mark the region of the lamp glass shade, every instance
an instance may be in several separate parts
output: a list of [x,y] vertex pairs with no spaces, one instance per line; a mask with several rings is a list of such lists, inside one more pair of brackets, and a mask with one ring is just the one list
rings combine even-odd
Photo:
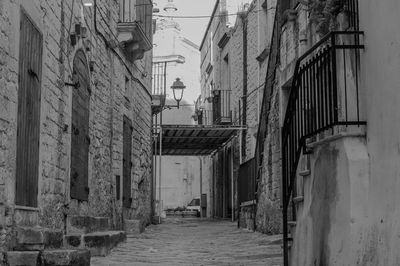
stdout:
[[186,87],[180,80],[180,78],[176,78],[176,79],[171,87],[171,88],[173,91],[173,93],[175,101],[180,102],[182,100],[183,96],[183,92]]

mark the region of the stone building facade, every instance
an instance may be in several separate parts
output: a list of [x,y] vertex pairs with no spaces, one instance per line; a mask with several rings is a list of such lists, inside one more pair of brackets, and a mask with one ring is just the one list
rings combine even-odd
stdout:
[[[151,216],[151,188],[152,184],[151,165],[152,152],[151,143],[151,82],[152,62],[151,39],[151,1],[146,1],[146,15],[150,17],[150,23],[142,20],[146,35],[137,39],[135,30],[129,22],[136,19],[124,17],[123,1],[45,1],[5,0],[0,2],[0,203],[1,251],[12,250],[16,244],[14,236],[19,227],[37,227],[60,230],[65,234],[67,218],[72,216],[105,217],[110,220],[110,229],[122,229],[125,219],[138,219],[144,224],[149,224]],[[125,158],[130,158],[130,162],[125,166]],[[121,21],[129,24],[126,29]]]
[[[244,130],[239,131],[235,139],[213,157],[214,167],[213,175],[214,183],[214,196],[217,202],[222,202],[218,216],[224,217],[230,215],[235,219],[239,218],[239,224],[243,227],[269,233],[275,233],[280,231],[279,199],[280,191],[279,98],[274,94],[271,98],[274,102],[269,119],[276,122],[270,124],[268,141],[265,145],[265,163],[263,167],[262,176],[257,182],[259,187],[255,186],[255,173],[251,178],[249,173],[243,173],[245,179],[254,178],[253,188],[249,188],[249,198],[242,203],[238,195],[243,189],[239,183],[240,166],[254,160],[256,147],[261,108],[269,58],[271,38],[275,19],[275,9],[276,1],[236,1],[234,5],[231,1],[217,1],[214,11],[201,46],[202,58],[201,64],[202,96],[202,124],[223,124],[215,119],[215,91],[220,91],[221,95],[227,91],[229,100],[223,100],[227,105],[228,112],[225,114],[231,119],[225,125],[244,126]],[[233,157],[232,164],[227,158],[231,152]],[[225,168],[231,168],[234,174]]]

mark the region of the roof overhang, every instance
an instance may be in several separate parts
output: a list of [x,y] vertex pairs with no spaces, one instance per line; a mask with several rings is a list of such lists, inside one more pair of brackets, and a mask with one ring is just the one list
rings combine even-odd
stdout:
[[[162,133],[161,151],[161,155],[183,156],[204,156],[212,154],[215,151],[222,147],[236,135],[238,131],[245,129],[244,127],[238,126],[225,126],[217,125],[219,126],[187,125],[162,125],[161,129]],[[159,155],[160,147],[159,136],[156,141],[157,148],[154,150],[154,154]]]

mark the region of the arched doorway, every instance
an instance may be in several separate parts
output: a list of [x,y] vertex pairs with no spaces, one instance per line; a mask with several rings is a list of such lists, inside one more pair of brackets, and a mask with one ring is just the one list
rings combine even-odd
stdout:
[[74,58],[73,65],[73,74],[77,82],[77,86],[73,88],[72,97],[72,112],[71,135],[71,160],[70,183],[70,198],[82,201],[88,200],[89,189],[88,184],[88,158],[90,138],[89,137],[89,117],[90,85],[90,80],[86,56],[82,50],[78,50]]

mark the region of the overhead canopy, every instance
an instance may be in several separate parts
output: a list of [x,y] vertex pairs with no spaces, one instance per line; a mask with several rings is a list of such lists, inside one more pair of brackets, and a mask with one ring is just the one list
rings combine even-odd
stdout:
[[[162,155],[196,156],[209,155],[213,152],[221,147],[233,137],[240,130],[244,127],[236,126],[223,126],[181,125],[162,125]],[[155,154],[159,155],[160,144],[158,138],[156,142],[158,147],[154,150]]]

